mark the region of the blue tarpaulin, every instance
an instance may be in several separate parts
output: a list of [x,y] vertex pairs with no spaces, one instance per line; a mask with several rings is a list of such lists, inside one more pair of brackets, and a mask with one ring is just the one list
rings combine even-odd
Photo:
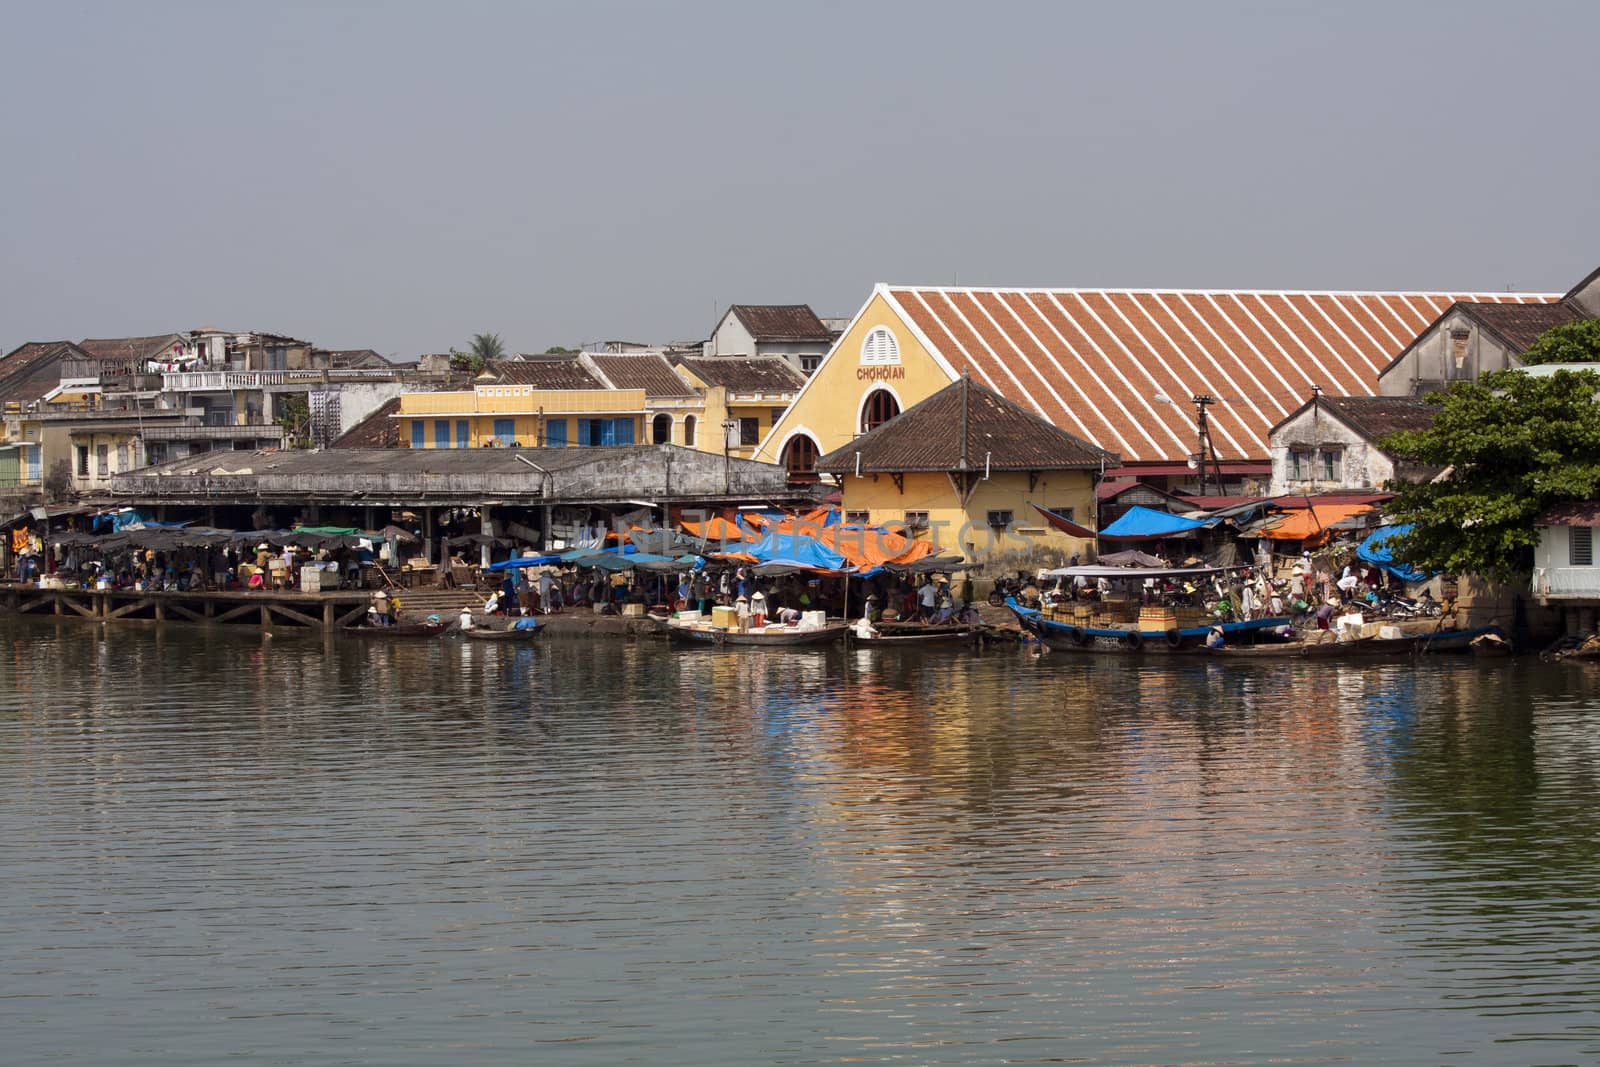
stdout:
[[518,557],[494,563],[487,567],[486,571],[498,572],[516,568],[553,564],[559,562],[562,556],[554,554]]
[[1375,565],[1405,582],[1426,581],[1429,575],[1406,563],[1394,560],[1390,545],[1390,540],[1402,538],[1412,530],[1412,524],[1382,526],[1367,537],[1357,548],[1357,557]]
[[1205,520],[1190,519],[1135,505],[1109,526],[1100,531],[1100,537],[1117,538],[1152,538],[1186,533],[1195,529],[1212,525],[1218,520],[1211,519]]
[[823,570],[845,570],[851,566],[842,555],[813,538],[800,534],[768,532],[761,541],[736,547],[735,552],[755,557],[761,565],[787,566]]

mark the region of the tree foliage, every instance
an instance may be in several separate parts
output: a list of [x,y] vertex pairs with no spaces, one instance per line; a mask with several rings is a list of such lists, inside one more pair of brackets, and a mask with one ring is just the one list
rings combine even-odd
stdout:
[[486,363],[504,358],[505,354],[504,345],[499,335],[494,333],[480,333],[473,337],[468,351]]
[[1521,363],[1526,366],[1555,363],[1600,363],[1600,319],[1588,319],[1557,326],[1541,334],[1520,358]]
[[474,335],[467,349],[463,351],[452,347],[450,350],[451,362],[454,366],[476,373],[481,372],[489,362],[504,358],[505,354],[504,344],[498,334],[485,332]]
[[578,350],[557,345],[551,346],[544,350],[544,354],[551,355],[557,355],[576,354]]
[[1485,375],[1479,383],[1461,382],[1429,398],[1440,410],[1430,429],[1389,435],[1381,444],[1387,452],[1448,470],[1435,481],[1400,486],[1388,509],[1399,521],[1413,523],[1413,530],[1396,549],[1397,556],[1425,569],[1508,580],[1530,572],[1538,517],[1555,502],[1600,497],[1600,373],[1561,371],[1545,378],[1512,371]]

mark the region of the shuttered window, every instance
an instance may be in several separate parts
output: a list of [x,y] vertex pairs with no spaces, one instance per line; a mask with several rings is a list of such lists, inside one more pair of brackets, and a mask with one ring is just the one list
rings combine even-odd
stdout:
[[1593,566],[1592,527],[1582,526],[1569,527],[1569,563],[1573,566]]
[[888,328],[879,326],[871,330],[863,340],[860,361],[864,365],[900,364],[900,357],[897,339]]

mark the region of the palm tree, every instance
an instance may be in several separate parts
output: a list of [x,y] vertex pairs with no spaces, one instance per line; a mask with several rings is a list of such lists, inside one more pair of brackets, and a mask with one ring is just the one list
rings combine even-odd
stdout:
[[505,349],[502,341],[498,334],[492,333],[481,333],[473,336],[468,352],[485,362],[501,359],[505,357]]

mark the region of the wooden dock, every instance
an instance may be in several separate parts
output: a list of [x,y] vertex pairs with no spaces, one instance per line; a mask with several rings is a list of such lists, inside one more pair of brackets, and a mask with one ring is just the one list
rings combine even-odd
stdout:
[[203,591],[193,592],[39,588],[33,584],[7,583],[0,595],[7,611],[14,615],[79,618],[99,622],[181,623],[228,626],[331,631],[361,619],[371,601],[371,591],[356,589],[321,592],[275,591]]

